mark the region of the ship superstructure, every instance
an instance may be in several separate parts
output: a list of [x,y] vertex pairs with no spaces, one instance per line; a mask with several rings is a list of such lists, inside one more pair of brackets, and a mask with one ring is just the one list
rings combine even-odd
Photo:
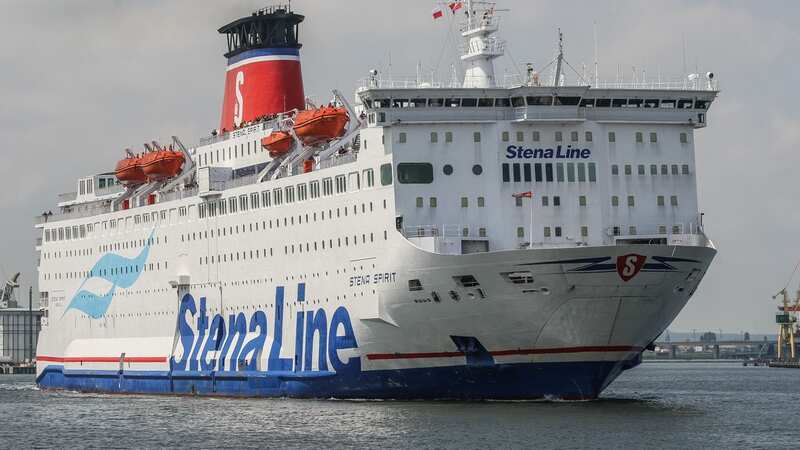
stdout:
[[718,93],[714,77],[693,75],[684,82],[605,85],[566,84],[560,54],[551,80],[533,72],[507,86],[495,79],[493,61],[505,51],[493,3],[454,2],[463,5],[463,83],[389,79],[372,70],[351,103],[337,92],[332,105],[309,105],[303,97],[298,36],[303,17],[282,6],[265,9],[220,28],[229,43],[226,89],[219,132],[188,149],[176,138],[164,146],[154,141],[143,155],[130,154],[124,169],[142,164],[136,158],[173,158],[156,172],[170,175],[120,185],[117,172],[81,178],[78,191],[61,197],[57,214],[40,217],[39,280],[44,319],[36,360],[39,386],[95,391],[360,398],[595,398],[623,370],[638,365],[642,351],[669,325],[694,292],[717,251],[703,231],[697,204],[694,133],[707,125],[707,110]]

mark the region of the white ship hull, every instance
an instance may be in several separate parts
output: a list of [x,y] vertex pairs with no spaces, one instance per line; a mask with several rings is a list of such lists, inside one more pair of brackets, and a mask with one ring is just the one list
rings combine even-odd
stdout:
[[[630,246],[524,250],[456,256],[433,255],[401,241],[385,256],[356,263],[369,265],[369,281],[361,274],[343,274],[332,281],[300,280],[242,288],[237,294],[249,299],[232,308],[219,309],[219,288],[192,289],[181,293],[181,308],[174,290],[152,298],[151,302],[171,305],[178,314],[127,320],[128,334],[111,333],[109,329],[84,328],[69,337],[47,330],[40,336],[38,376],[41,387],[94,391],[262,396],[303,396],[349,398],[535,398],[548,397],[586,399],[595,398],[621,371],[639,364],[641,352],[667,327],[689,299],[716,252],[712,247]],[[236,353],[237,336],[208,332],[216,315],[232,330],[230,315],[244,314],[249,331]],[[631,254],[647,257],[640,273],[626,282],[622,281],[615,264],[619,256]],[[361,279],[366,293],[345,300],[338,285]],[[533,283],[511,283],[502,274],[530,271]],[[398,279],[420,278],[424,290],[410,292]],[[473,275],[479,286],[465,287],[454,284],[454,276]],[[266,318],[266,337],[259,341],[259,325]],[[207,323],[197,328],[203,301]],[[396,272],[373,271],[372,267],[397,267]],[[278,305],[276,290],[283,291],[283,312]],[[321,317],[326,317],[312,325],[308,316]],[[224,353],[225,340],[232,342]]]

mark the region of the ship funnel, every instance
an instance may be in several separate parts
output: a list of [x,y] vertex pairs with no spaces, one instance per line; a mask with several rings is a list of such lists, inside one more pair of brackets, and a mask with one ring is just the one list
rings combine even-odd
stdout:
[[301,45],[298,41],[299,24],[304,20],[304,16],[293,13],[288,5],[267,7],[221,27],[218,32],[227,36],[228,52],[224,55],[227,59],[227,69],[220,127],[221,131],[229,131],[247,122],[266,116],[295,109],[304,109],[305,101],[299,55]]

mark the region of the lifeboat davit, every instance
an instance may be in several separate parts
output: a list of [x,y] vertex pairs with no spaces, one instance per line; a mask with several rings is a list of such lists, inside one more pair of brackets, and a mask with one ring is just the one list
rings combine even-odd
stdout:
[[122,184],[126,186],[134,186],[143,184],[147,182],[147,177],[144,173],[141,164],[141,158],[139,157],[132,156],[121,160],[116,164],[115,175]]
[[306,145],[314,145],[330,141],[344,135],[349,118],[346,109],[342,107],[325,106],[320,108],[302,111],[298,112],[294,119],[294,130],[299,139]]
[[261,140],[261,143],[264,148],[268,150],[271,157],[276,158],[285,154],[290,150],[293,140],[290,134],[284,131],[276,131]]
[[143,173],[148,181],[159,181],[171,178],[179,174],[184,163],[185,159],[182,152],[170,150],[159,150],[147,153],[141,157],[140,165]]

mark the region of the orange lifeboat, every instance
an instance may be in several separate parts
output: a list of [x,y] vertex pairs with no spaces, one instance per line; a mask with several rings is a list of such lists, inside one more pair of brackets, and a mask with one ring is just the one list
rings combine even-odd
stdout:
[[349,119],[346,109],[342,107],[326,106],[320,108],[298,112],[294,120],[294,130],[300,140],[306,145],[314,145],[332,140],[343,135]]
[[293,140],[291,136],[288,132],[280,131],[276,131],[261,140],[262,146],[269,151],[269,153],[272,158],[276,158],[285,154],[290,150]]
[[148,181],[159,181],[174,177],[179,174],[184,163],[185,158],[182,152],[170,150],[157,150],[146,154],[140,158],[141,169]]
[[134,186],[143,184],[147,182],[147,178],[142,169],[140,157],[131,156],[119,161],[116,166],[115,175],[122,184],[126,186]]

